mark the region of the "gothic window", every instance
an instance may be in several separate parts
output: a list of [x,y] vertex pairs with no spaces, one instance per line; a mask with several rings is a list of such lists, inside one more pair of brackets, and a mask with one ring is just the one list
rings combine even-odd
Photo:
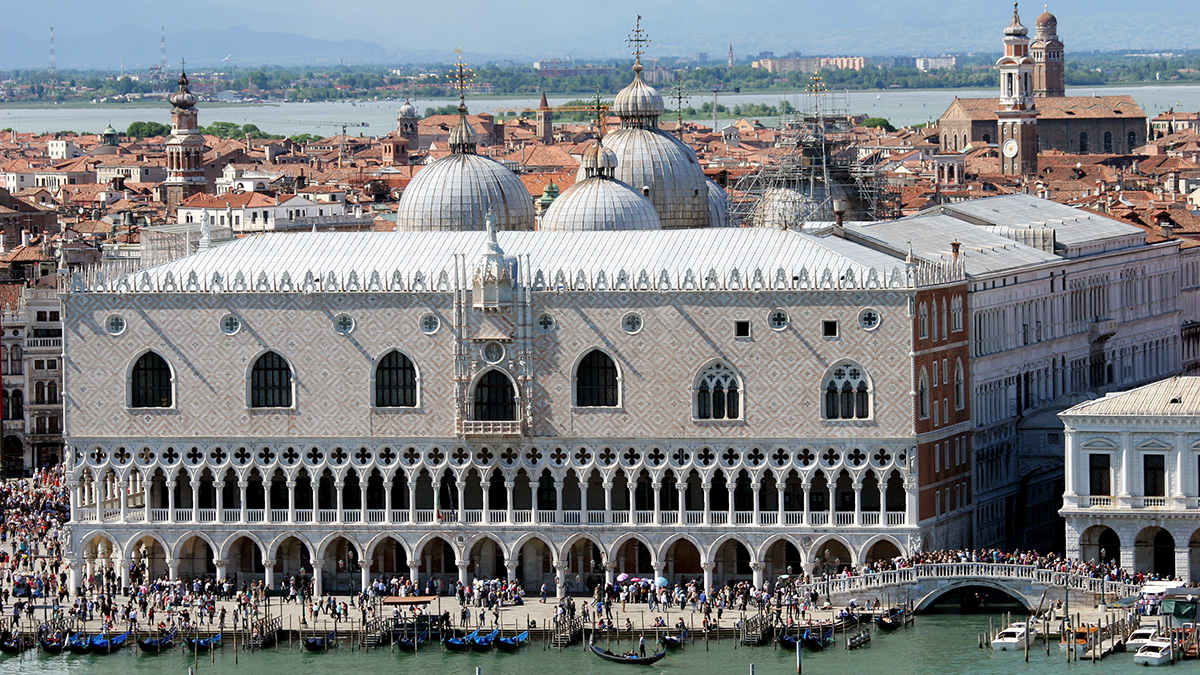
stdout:
[[163,357],[154,352],[146,352],[136,361],[131,372],[129,408],[168,408],[173,405],[172,374],[169,366]]
[[511,379],[504,372],[497,370],[489,370],[480,379],[475,388],[473,400],[473,412],[472,419],[482,421],[514,421],[518,418],[515,397],[515,387]]
[[1103,135],[1103,151],[1106,153],[1113,153],[1113,135],[1111,131],[1105,131]]
[[253,366],[250,384],[250,408],[290,408],[293,404],[292,371],[287,360],[275,351],[269,351],[260,356]]
[[871,390],[866,374],[861,367],[851,362],[845,362],[837,365],[829,371],[825,379],[823,388],[824,394],[823,418],[828,420],[845,419],[865,419],[871,416]]
[[956,359],[954,378],[954,398],[956,410],[962,410],[965,406],[965,393],[964,372],[961,359]]
[[927,419],[930,414],[930,399],[929,382],[927,372],[922,367],[919,377],[917,396],[918,416],[921,419]]
[[963,301],[961,296],[955,296],[951,303],[951,309],[952,331],[957,332],[963,330]]
[[1132,153],[1135,147],[1137,147],[1137,136],[1135,131],[1130,131],[1128,134],[1127,144],[1128,142],[1127,152]]
[[717,362],[704,371],[698,379],[695,386],[695,417],[702,420],[741,419],[741,390],[737,375],[727,366]]
[[576,371],[575,386],[575,405],[582,407],[616,407],[618,403],[618,376],[616,367],[612,359],[600,349],[593,349],[581,360]]
[[926,304],[922,303],[919,307],[918,311],[919,333],[919,338],[929,338],[929,319],[928,308]]
[[1079,137],[1079,153],[1086,153],[1089,151],[1088,140],[1089,142],[1089,137],[1087,132],[1080,132]]
[[382,408],[403,407],[417,407],[417,371],[412,361],[405,355],[397,351],[391,351],[380,360],[376,368],[374,383],[375,405]]

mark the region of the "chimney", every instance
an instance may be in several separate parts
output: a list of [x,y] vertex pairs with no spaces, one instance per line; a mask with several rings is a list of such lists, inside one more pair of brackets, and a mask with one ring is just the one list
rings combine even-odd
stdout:
[[952,258],[954,261],[958,261],[960,251],[961,243],[957,241],[951,241],[951,248]]
[[844,237],[845,233],[844,228],[844,218],[848,205],[845,199],[835,199],[833,202],[833,210],[835,217],[835,221],[834,232],[836,236]]
[[30,234],[28,230],[21,230],[21,247],[28,247],[30,244]]

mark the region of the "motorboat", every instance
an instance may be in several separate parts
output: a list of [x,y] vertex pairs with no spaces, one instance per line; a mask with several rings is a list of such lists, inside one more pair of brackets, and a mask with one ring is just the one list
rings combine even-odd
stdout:
[[1060,642],[1060,647],[1064,650],[1074,650],[1077,654],[1084,654],[1096,640],[1096,634],[1099,629],[1095,626],[1084,626],[1072,630]]
[[1154,639],[1147,642],[1135,653],[1133,660],[1135,665],[1152,666],[1162,666],[1172,664],[1172,651],[1173,647],[1171,641],[1160,639]]
[[991,643],[992,650],[1005,651],[1021,651],[1025,649],[1027,642],[1032,643],[1039,633],[1036,627],[1025,622],[1014,622],[995,636]]
[[1159,637],[1157,628],[1153,626],[1137,628],[1131,633],[1125,643],[1126,651],[1135,652],[1151,641],[1155,640]]

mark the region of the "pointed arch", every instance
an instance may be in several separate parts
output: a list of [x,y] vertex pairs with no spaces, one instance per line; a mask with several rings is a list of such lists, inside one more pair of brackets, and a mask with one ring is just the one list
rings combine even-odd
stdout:
[[192,538],[198,538],[204,541],[209,547],[212,552],[217,552],[219,548],[210,535],[202,531],[190,531],[183,534],[176,540],[171,548],[167,549],[174,560],[178,560],[182,551],[184,545]]
[[720,548],[730,541],[735,541],[739,543],[753,556],[757,549],[746,537],[738,533],[725,533],[715,539],[707,549],[701,549],[707,561],[712,562]]
[[293,408],[295,403],[295,379],[294,371],[289,361],[277,351],[268,349],[253,360],[247,375],[247,407],[256,409]]
[[471,402],[470,419],[480,421],[515,421],[519,419],[517,403],[518,395],[516,383],[508,372],[495,366],[484,370],[477,376],[471,387]]
[[138,353],[128,364],[126,374],[126,400],[128,408],[156,408],[169,409],[175,406],[176,373],[165,357],[153,349],[147,348]]
[[848,358],[836,362],[826,370],[821,381],[822,393],[822,417],[827,420],[850,419],[869,419],[873,413],[873,384],[868,372],[858,363]]
[[560,560],[566,559],[572,547],[577,543],[585,540],[593,544],[600,551],[603,558],[602,562],[606,562],[609,560],[608,549],[599,538],[586,532],[577,532],[566,539],[555,553],[555,559]]
[[421,376],[415,362],[410,356],[398,349],[394,348],[386,351],[377,358],[372,370],[371,379],[372,405],[377,408],[420,408]]
[[918,377],[917,398],[917,411],[919,419],[927,419],[930,415],[930,385],[928,375],[924,366],[922,366]]
[[614,357],[601,347],[593,347],[583,351],[577,359],[572,369],[572,401],[574,406],[592,408],[616,408],[621,406],[621,372]]
[[316,558],[315,549],[312,543],[304,535],[297,531],[286,531],[281,533],[272,540],[267,548],[269,559],[276,559],[281,545],[289,539],[294,539],[301,543],[307,550],[311,559]]
[[233,545],[238,539],[245,538],[250,540],[256,544],[261,554],[266,557],[268,551],[268,547],[255,533],[245,530],[240,530],[231,534],[224,539],[219,547],[212,549],[217,553],[217,558],[224,559],[228,558]]
[[744,415],[744,385],[742,375],[728,362],[723,359],[712,359],[698,370],[693,382],[693,418],[700,420],[733,420],[742,419]]
[[611,560],[616,559],[622,546],[631,541],[638,541],[644,545],[651,555],[652,564],[656,564],[665,558],[659,557],[658,548],[651,543],[649,539],[637,532],[626,532],[617,538],[612,544],[605,556]]

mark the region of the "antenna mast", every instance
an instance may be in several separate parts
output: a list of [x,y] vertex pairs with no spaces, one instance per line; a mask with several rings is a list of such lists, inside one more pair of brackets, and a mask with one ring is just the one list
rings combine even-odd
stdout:
[[50,78],[53,83],[57,79],[56,56],[55,52],[54,31],[53,26],[50,27],[49,44],[49,62],[48,69]]

